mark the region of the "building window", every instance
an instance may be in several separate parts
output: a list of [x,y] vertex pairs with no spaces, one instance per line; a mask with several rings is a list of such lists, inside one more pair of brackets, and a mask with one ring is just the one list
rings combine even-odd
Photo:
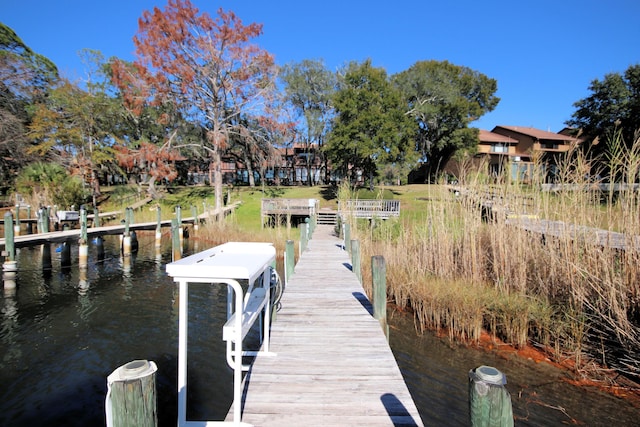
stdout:
[[492,144],[491,147],[491,152],[494,153],[508,153],[508,146],[503,144]]

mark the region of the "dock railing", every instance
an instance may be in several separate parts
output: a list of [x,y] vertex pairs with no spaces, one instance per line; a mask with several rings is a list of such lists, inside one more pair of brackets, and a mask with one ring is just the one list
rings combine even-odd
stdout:
[[[227,284],[227,321],[223,327],[223,339],[227,344],[227,362],[234,371],[234,404],[233,425],[245,425],[241,422],[242,372],[249,369],[249,365],[243,365],[242,356],[255,356],[260,353],[269,353],[270,304],[272,276],[275,271],[275,249],[271,243],[239,242],[230,242],[167,264],[166,271],[179,285],[179,341],[178,364],[178,426],[201,426],[226,425],[231,424],[223,421],[186,421],[187,407],[187,335],[188,313],[188,284],[210,285]],[[263,318],[262,331],[262,348],[258,351],[243,351],[243,339],[256,321]],[[248,286],[245,294],[238,280],[247,280]]]
[[400,200],[379,200],[377,199],[365,200],[356,199],[354,200],[339,201],[338,212],[343,219],[347,217],[362,218],[374,218],[387,219],[393,217],[399,217],[400,213]]
[[319,209],[319,200],[315,199],[307,199],[269,198],[263,198],[261,201],[261,212],[262,224],[264,225],[266,219],[275,216],[280,216],[289,218],[292,216],[303,216],[313,218],[317,213]]

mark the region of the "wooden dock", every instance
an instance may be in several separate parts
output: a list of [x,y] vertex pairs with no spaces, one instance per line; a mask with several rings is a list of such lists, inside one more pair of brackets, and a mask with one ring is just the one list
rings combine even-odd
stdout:
[[[378,321],[372,317],[372,307],[355,275],[351,270],[349,256],[341,247],[342,241],[333,235],[333,226],[319,225],[298,263],[281,299],[281,308],[272,324],[269,353],[258,355],[244,380],[242,423],[260,426],[424,426]],[[233,420],[232,407],[226,420]]]
[[[61,243],[80,239],[81,229],[69,229],[71,230],[55,231],[46,233],[26,234],[22,234],[14,237],[14,246],[17,248],[33,246],[49,243]],[[91,239],[95,237],[107,235],[119,235],[124,233],[126,226],[122,222],[121,224],[87,228],[87,238]],[[197,215],[198,222],[221,215],[225,216],[232,212],[239,204],[235,203],[231,205],[223,207],[220,213],[214,210]],[[158,224],[157,220],[152,222],[135,223],[127,225],[130,231],[151,230],[155,230]],[[196,219],[191,216],[182,218],[182,223],[194,223]],[[171,227],[172,220],[163,220],[159,223],[161,227]],[[0,247],[5,248],[5,238],[0,238]]]

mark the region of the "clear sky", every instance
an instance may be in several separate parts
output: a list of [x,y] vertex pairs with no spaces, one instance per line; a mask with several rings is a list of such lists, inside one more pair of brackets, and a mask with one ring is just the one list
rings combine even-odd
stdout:
[[[350,61],[370,58],[375,66],[384,67],[390,75],[405,70],[419,60],[447,60],[454,64],[468,67],[497,80],[500,102],[495,110],[471,125],[490,131],[496,125],[529,126],[556,132],[561,130],[574,111],[573,103],[588,96],[590,82],[612,72],[622,73],[631,65],[640,64],[640,0],[534,0],[530,1],[464,0],[371,0],[367,1],[353,0],[252,0],[191,0],[199,9],[214,15],[219,7],[233,11],[246,23],[262,22],[264,34],[256,42],[274,55],[279,64],[306,59],[323,59],[328,68],[333,70]],[[100,50],[106,57],[115,56],[129,60],[134,59],[132,38],[137,30],[137,20],[144,10],[165,6],[166,0],[0,0],[0,21],[12,28],[29,47],[52,60],[65,76],[80,79],[84,73],[77,52],[84,48]]]

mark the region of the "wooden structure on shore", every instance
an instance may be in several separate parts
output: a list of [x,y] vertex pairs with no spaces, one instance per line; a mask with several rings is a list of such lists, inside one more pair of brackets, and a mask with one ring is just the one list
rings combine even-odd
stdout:
[[276,198],[263,198],[261,201],[261,222],[264,227],[265,221],[274,224],[279,224],[282,219],[286,219],[288,226],[302,222],[307,218],[314,218],[319,209],[319,201],[316,199],[298,199]]
[[[281,309],[272,325],[269,353],[259,354],[245,377],[242,402],[242,421],[244,425],[275,426],[422,426],[423,424],[379,323],[372,315],[373,309],[351,267],[348,253],[342,250],[342,241],[333,235],[333,227],[320,225],[308,243],[308,250],[302,254],[281,298]],[[232,420],[235,406],[230,409],[228,419]]]
[[348,217],[374,219],[374,218],[383,219],[400,216],[400,200],[388,200],[378,199],[364,200],[357,199],[353,200],[339,201],[338,214],[343,218]]

